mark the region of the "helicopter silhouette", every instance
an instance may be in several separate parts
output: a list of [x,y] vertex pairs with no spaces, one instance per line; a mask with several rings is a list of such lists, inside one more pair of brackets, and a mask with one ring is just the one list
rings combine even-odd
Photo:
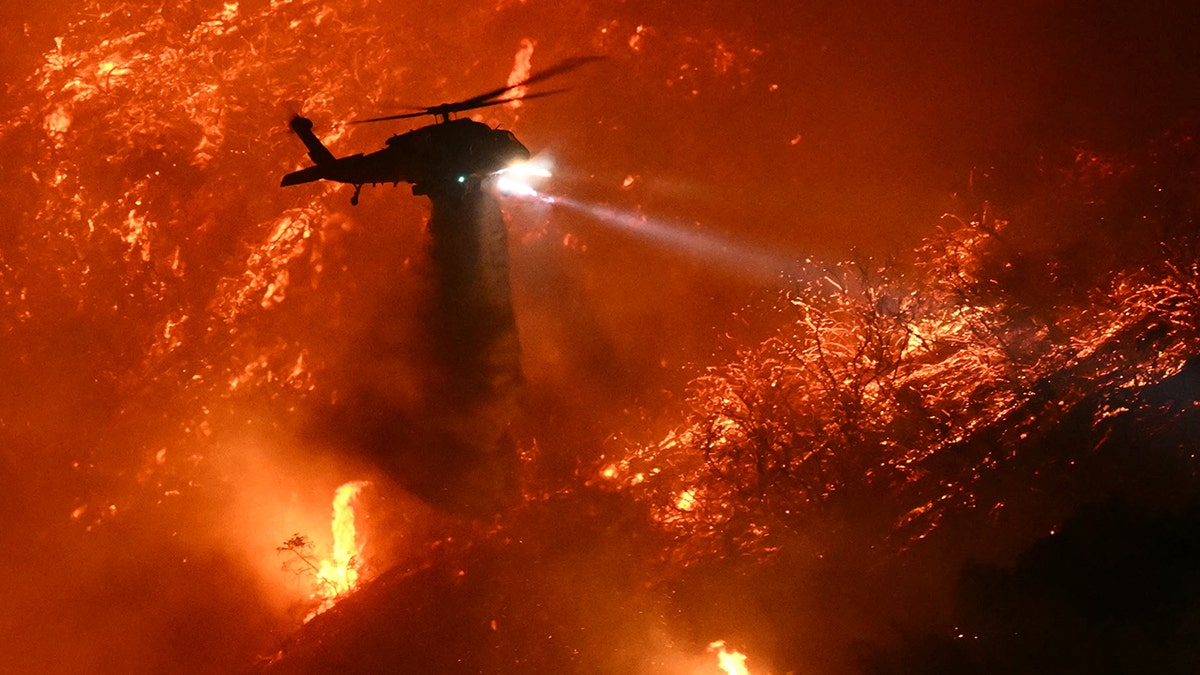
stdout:
[[509,93],[514,90],[572,70],[603,57],[583,56],[571,58],[514,84],[492,90],[464,100],[416,109],[416,111],[348,122],[358,124],[431,116],[437,118],[435,123],[387,138],[384,149],[366,154],[361,153],[338,158],[322,144],[313,131],[313,121],[298,115],[288,123],[304,144],[314,165],[285,175],[280,183],[282,187],[324,180],[350,184],[356,187],[350,203],[357,206],[363,185],[411,183],[414,195],[460,195],[478,186],[483,178],[530,158],[529,150],[519,142],[512,132],[466,118],[455,119],[455,113],[521,100],[528,100],[560,93],[562,89],[525,95]]

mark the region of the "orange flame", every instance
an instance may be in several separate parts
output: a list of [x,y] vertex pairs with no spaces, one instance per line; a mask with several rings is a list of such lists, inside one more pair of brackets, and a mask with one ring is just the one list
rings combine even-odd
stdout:
[[675,504],[676,508],[681,511],[689,512],[695,509],[697,505],[697,488],[689,488],[678,495]]
[[318,596],[324,600],[314,614],[319,613],[334,604],[337,599],[355,588],[359,578],[359,558],[361,551],[355,525],[355,515],[352,503],[367,484],[367,481],[353,481],[344,484],[337,489],[332,503],[333,509],[332,531],[334,539],[332,557],[321,561],[318,576],[319,582]]
[[[518,52],[515,54],[514,66],[507,80],[509,86],[517,85],[529,77],[531,69],[531,60],[535,45],[534,41],[527,38],[522,38]],[[525,95],[528,88],[523,86],[512,89],[507,96],[519,98]],[[522,105],[520,100],[514,100],[509,105],[514,108],[518,108]]]
[[708,652],[716,654],[718,661],[718,666],[728,675],[749,675],[749,671],[745,665],[747,657],[740,652],[728,650],[726,644],[722,639],[709,644]]

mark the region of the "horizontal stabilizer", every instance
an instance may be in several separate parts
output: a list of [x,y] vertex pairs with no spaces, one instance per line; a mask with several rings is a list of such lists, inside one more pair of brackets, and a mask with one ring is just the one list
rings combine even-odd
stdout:
[[314,166],[287,174],[283,178],[281,182],[281,187],[317,181],[325,177],[325,167],[318,166]]

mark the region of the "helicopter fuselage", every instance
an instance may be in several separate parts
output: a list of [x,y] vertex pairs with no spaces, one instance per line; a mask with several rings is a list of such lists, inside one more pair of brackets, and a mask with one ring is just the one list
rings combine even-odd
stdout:
[[[298,116],[292,120],[291,126],[306,146],[315,165],[283,176],[281,186],[287,186],[322,180],[351,184],[360,189],[363,184],[412,183],[414,195],[440,192],[459,192],[478,183],[484,177],[529,159],[530,153],[511,132],[468,119],[450,119],[390,137],[383,149],[370,153],[335,158],[312,132],[312,121]],[[357,189],[351,203],[357,203]]]

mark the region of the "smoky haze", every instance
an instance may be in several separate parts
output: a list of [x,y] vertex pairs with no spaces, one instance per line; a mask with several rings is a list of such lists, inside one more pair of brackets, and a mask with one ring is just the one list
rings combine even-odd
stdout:
[[[358,208],[348,206],[350,189],[316,185],[279,189],[279,176],[304,164],[304,149],[286,127],[296,112],[313,118],[335,155],[369,152],[406,126],[345,127],[348,120],[466,98],[504,83],[526,39],[534,69],[583,52],[608,59],[565,80],[561,95],[479,113],[554,163],[544,191],[791,259],[879,255],[912,248],[948,209],[990,198],[1016,211],[1038,197],[1030,186],[1081,143],[1101,151],[1132,149],[1191,119],[1200,103],[1195,11],[1181,3],[1012,2],[915,9],[896,3],[592,2],[565,13],[560,2],[496,0],[455,5],[424,1],[384,7],[368,2],[201,2],[157,8],[129,2],[29,3],[7,8],[0,20],[0,298],[0,477],[6,490],[2,643],[25,645],[2,656],[13,669],[45,672],[226,671],[272,649],[295,624],[294,605],[305,591],[280,573],[276,546],[297,531],[327,537],[329,498],[338,483],[363,477],[387,484],[369,453],[354,452],[353,431],[328,420],[360,391],[414,408],[429,349],[421,312],[433,294],[427,201],[392,186],[366,187]],[[678,402],[684,382],[734,333],[762,327],[733,313],[775,292],[760,270],[746,271],[681,244],[656,244],[586,212],[506,199],[513,298],[528,389],[526,425],[559,475],[598,458],[612,435],[649,435],[668,426],[651,412]],[[404,531],[421,540],[426,503],[379,487],[378,502],[402,506]],[[360,348],[381,340],[406,356],[381,366]],[[1078,239],[1081,232],[1031,230],[1031,240]],[[393,560],[404,560],[404,544],[391,542]]]

